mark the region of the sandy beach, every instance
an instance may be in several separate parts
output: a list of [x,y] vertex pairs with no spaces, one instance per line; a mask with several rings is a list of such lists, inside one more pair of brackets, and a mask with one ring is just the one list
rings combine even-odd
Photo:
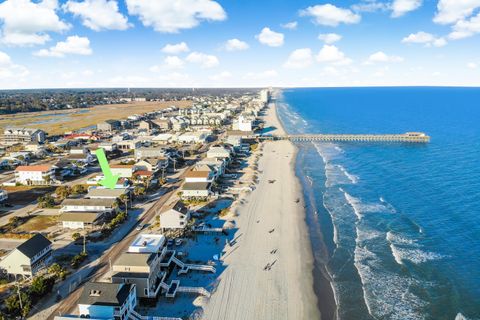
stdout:
[[[294,170],[296,148],[290,141],[265,142],[258,165],[259,175],[259,182],[254,191],[246,197],[244,203],[236,208],[238,215],[235,222],[238,229],[235,235],[236,240],[223,257],[226,268],[219,278],[219,283],[205,307],[204,319],[218,320],[260,319],[264,320],[293,319],[321,319],[317,306],[317,299],[314,293],[312,272],[313,266],[313,258],[305,218],[303,198],[301,187]],[[284,131],[277,117],[275,108],[273,104],[265,114],[266,127],[273,129],[269,133],[282,134]]]

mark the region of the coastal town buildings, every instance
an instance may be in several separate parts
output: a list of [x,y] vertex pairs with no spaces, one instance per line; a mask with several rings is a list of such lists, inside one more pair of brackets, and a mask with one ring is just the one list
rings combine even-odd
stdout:
[[29,128],[24,128],[8,127],[3,130],[3,134],[0,135],[0,145],[8,146],[18,144],[27,144],[33,142],[40,143],[44,143],[46,138],[46,134],[44,130]]

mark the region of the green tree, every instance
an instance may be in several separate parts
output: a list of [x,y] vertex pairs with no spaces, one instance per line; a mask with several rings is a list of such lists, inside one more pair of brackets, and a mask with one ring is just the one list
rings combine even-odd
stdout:
[[60,186],[56,188],[55,193],[59,198],[63,200],[69,196],[71,192],[70,188],[67,186]]
[[79,184],[72,186],[72,193],[75,194],[82,194],[87,193],[88,190],[87,189],[84,185],[80,184]]
[[125,211],[128,216],[128,206],[129,196],[126,194],[122,194],[119,198],[120,201],[122,201],[125,207]]
[[81,237],[81,234],[77,232],[76,232],[72,234],[72,238],[75,242],[76,241]]
[[[20,315],[24,317],[27,316],[30,311],[31,307],[31,300],[28,294],[24,292],[20,291],[20,294],[15,290],[5,301],[6,310],[11,316],[16,317]],[[21,298],[21,303],[20,301]],[[20,299],[19,298],[20,295]]]

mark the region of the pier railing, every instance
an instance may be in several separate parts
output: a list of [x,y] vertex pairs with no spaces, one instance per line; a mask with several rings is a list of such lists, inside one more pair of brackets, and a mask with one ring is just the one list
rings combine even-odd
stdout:
[[315,141],[324,142],[395,142],[418,143],[426,143],[430,142],[430,137],[424,133],[418,132],[408,132],[404,134],[311,134],[289,135],[263,135],[257,136],[257,139],[262,140],[288,140],[296,142],[311,142]]

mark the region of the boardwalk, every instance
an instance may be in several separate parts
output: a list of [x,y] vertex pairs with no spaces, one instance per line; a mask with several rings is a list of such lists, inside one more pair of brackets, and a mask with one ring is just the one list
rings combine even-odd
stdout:
[[289,140],[295,142],[309,142],[313,141],[330,142],[395,142],[418,143],[426,143],[430,142],[430,137],[424,133],[418,132],[408,132],[404,134],[315,134],[293,135],[281,135],[261,136],[257,137],[261,140]]

